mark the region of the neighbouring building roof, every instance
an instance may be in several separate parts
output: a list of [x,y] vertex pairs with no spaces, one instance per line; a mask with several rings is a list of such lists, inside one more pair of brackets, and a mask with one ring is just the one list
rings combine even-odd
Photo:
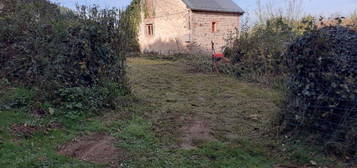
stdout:
[[191,10],[204,11],[220,12],[239,13],[244,13],[244,11],[235,3],[231,0],[183,0],[186,4]]

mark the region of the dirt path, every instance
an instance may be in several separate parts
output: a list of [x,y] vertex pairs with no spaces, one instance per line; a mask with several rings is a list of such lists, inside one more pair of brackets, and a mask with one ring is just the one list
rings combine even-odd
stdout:
[[280,100],[280,94],[274,90],[262,88],[254,84],[239,81],[233,78],[215,74],[191,73],[189,67],[182,63],[176,62],[152,60],[141,58],[130,58],[128,62],[129,75],[134,94],[151,104],[154,108],[146,112],[146,116],[150,118],[156,126],[158,132],[163,136],[173,137],[169,141],[176,140],[176,146],[185,149],[190,149],[195,147],[197,143],[204,141],[233,141],[239,139],[255,138],[262,135],[266,130],[279,109],[277,105]]

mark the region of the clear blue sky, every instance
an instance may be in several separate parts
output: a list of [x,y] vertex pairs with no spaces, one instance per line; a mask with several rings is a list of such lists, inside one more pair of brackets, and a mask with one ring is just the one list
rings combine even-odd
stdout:
[[[320,15],[329,16],[335,14],[347,15],[352,12],[357,10],[357,0],[304,0],[304,14]],[[87,5],[96,4],[100,5],[102,7],[110,7],[125,8],[129,4],[131,0],[50,0],[56,2],[62,5],[70,8],[74,8],[76,3],[81,4]],[[253,13],[256,7],[256,0],[233,0],[246,11],[250,12],[253,17]],[[283,6],[286,0],[261,0],[262,4],[272,1],[274,5],[279,6]]]

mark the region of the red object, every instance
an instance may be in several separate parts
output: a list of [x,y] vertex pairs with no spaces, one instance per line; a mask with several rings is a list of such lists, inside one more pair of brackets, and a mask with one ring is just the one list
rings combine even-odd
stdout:
[[224,54],[222,53],[215,53],[214,55],[213,53],[213,58],[220,58],[224,57]]

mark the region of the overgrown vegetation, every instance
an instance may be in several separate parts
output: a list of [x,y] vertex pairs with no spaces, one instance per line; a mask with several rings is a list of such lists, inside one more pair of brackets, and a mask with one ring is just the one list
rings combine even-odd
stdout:
[[357,29],[357,11],[356,11],[351,15],[350,19],[351,17],[351,24],[354,29]]
[[296,33],[293,31],[293,27],[289,25],[285,19],[281,17],[268,20],[265,24],[255,26],[251,29],[243,29],[239,38],[237,37],[233,43],[231,48],[226,48],[225,53],[232,61],[235,65],[234,72],[237,77],[260,82],[267,84],[271,82],[271,78],[283,75],[286,71],[286,60],[284,55],[285,49],[285,45],[296,37]]
[[125,32],[129,29],[120,21],[123,16],[122,11],[114,9],[100,9],[96,7],[80,7],[75,11],[55,5],[46,0],[2,0],[4,7],[0,12],[0,138],[0,167],[26,167],[30,168],[47,167],[55,168],[66,167],[91,167],[95,168],[104,167],[104,165],[86,162],[63,156],[57,153],[57,149],[61,144],[87,132],[100,132],[105,131],[104,124],[98,119],[91,119],[96,115],[116,109],[120,115],[120,110],[126,106],[130,93],[125,74],[125,67],[126,53],[132,46],[132,36]]
[[0,78],[4,83],[3,87],[8,88],[9,92],[15,88],[21,88],[21,93],[31,93],[29,99],[19,96],[21,100],[13,99],[3,96],[7,100],[1,100],[2,105],[7,107],[30,105],[32,110],[41,111],[45,113],[53,113],[53,108],[57,108],[61,111],[78,111],[95,112],[101,108],[117,108],[121,98],[129,93],[125,78],[125,51],[131,44],[126,42],[131,40],[132,36],[126,33],[126,27],[122,26],[120,20],[122,12],[116,9],[106,10],[101,10],[96,7],[91,8],[81,7],[76,11],[63,11],[56,5],[44,0],[18,0],[14,1],[4,1],[5,8],[2,14],[0,22],[0,50]]
[[323,143],[329,149],[331,149],[338,154],[346,155],[354,157],[356,155],[357,135],[356,129],[357,117],[357,84],[357,73],[356,69],[357,51],[357,32],[344,27],[336,26],[338,27],[327,27],[308,33],[300,38],[289,47],[287,55],[290,75],[288,85],[288,105],[284,117],[287,129],[291,131],[308,133],[319,137],[318,141]]
[[[5,7],[0,13],[0,159],[0,165],[7,167],[101,167],[105,165],[93,164],[64,157],[56,154],[58,145],[87,132],[105,132],[120,140],[116,144],[126,156],[125,161],[117,159],[126,167],[271,167],[284,158],[302,165],[325,165],[326,159],[310,148],[306,148],[306,139],[323,144],[322,148],[353,161],[349,165],[355,164],[357,139],[356,126],[356,82],[356,16],[352,16],[350,22],[345,23],[342,18],[337,18],[336,23],[352,28],[338,27],[317,28],[325,26],[313,17],[306,17],[299,20],[295,14],[300,12],[294,5],[300,0],[292,0],[285,16],[274,13],[267,14],[259,13],[261,22],[251,27],[245,25],[239,35],[226,40],[231,43],[224,53],[232,60],[233,64],[220,66],[220,71],[242,79],[262,83],[270,87],[265,87],[213,74],[200,74],[192,73],[180,62],[134,59],[131,65],[133,90],[143,101],[127,102],[126,96],[130,94],[125,72],[126,53],[139,51],[137,35],[143,9],[143,0],[133,0],[126,11],[81,7],[74,11],[60,7],[45,0],[3,0]],[[258,138],[270,133],[282,100],[281,91],[288,95],[281,117],[286,137],[309,137],[302,141],[284,141],[260,143]],[[178,55],[163,56],[148,52],[146,56],[152,59],[163,59],[176,60],[183,57],[193,67],[192,71],[211,71],[212,67],[210,57]],[[181,146],[187,136],[191,136],[193,149],[187,150]],[[103,118],[92,118],[97,114],[110,109],[117,109]],[[195,137],[197,133],[195,129],[201,129],[202,134],[215,134],[205,137]],[[279,158],[271,157],[275,151],[284,157]],[[338,168],[337,161],[332,159],[333,165]],[[182,127],[189,132],[181,131]]]
[[144,8],[143,7],[143,3],[145,3],[141,0],[132,0],[130,4],[125,11],[124,11],[120,20],[122,27],[125,31],[122,32],[128,37],[127,40],[129,40],[124,42],[128,45],[126,49],[127,52],[138,52],[140,48],[138,41],[138,36],[140,23],[142,18],[141,13]]
[[[290,131],[288,134],[311,136],[315,143],[324,140],[324,149],[335,153],[339,156],[347,156],[347,158],[355,158],[356,152],[352,146],[356,146],[356,130],[355,126],[356,120],[355,107],[356,87],[355,74],[356,60],[355,56],[357,53],[352,46],[356,46],[355,36],[356,26],[355,22],[356,18],[355,13],[348,17],[335,17],[331,19],[319,18],[308,16],[302,18],[294,16],[293,11],[299,11],[298,0],[291,0],[286,13],[274,13],[273,7],[268,5],[268,11],[258,11],[259,22],[251,26],[243,21],[242,31],[233,34],[227,40],[228,44],[225,50],[225,56],[229,57],[233,64],[222,64],[219,69],[221,73],[233,75],[240,79],[257,82],[269,87],[273,87],[282,91],[287,95],[287,109],[283,109],[286,125]],[[210,57],[191,57],[189,64],[194,66],[196,71],[211,71],[212,67]],[[295,48],[289,47],[292,43]]]
[[[356,153],[355,149],[351,146],[356,146],[356,121],[355,106],[356,89],[355,58],[356,34],[353,30],[353,24],[343,27],[341,25],[346,25],[342,18],[339,17],[332,21],[337,25],[329,27],[324,23],[323,19],[318,20],[312,17],[306,17],[298,22],[290,22],[281,17],[268,20],[266,24],[261,25],[257,25],[247,31],[243,31],[240,37],[235,40],[232,47],[227,49],[225,53],[236,65],[231,69],[239,78],[253,80],[271,86],[275,86],[286,91],[288,106],[284,115],[288,129],[297,135],[302,132],[312,136],[317,134],[319,138],[313,142],[325,141],[325,148],[330,152],[334,152],[340,156],[348,156],[354,158]],[[290,48],[289,44],[294,44]]]
[[[284,89],[287,75],[287,62],[286,51],[288,45],[304,33],[317,28],[317,20],[314,18],[309,16],[297,21],[290,20],[282,16],[279,16],[268,19],[263,23],[258,23],[252,26],[249,25],[248,20],[243,21],[242,29],[233,33],[226,39],[227,45],[224,51],[225,56],[231,60],[232,64],[221,64],[219,69],[221,73],[229,74],[243,80],[261,83],[269,87]],[[207,72],[212,70],[212,61],[209,57],[197,56],[189,56],[190,62],[187,62],[195,67],[199,71]]]

